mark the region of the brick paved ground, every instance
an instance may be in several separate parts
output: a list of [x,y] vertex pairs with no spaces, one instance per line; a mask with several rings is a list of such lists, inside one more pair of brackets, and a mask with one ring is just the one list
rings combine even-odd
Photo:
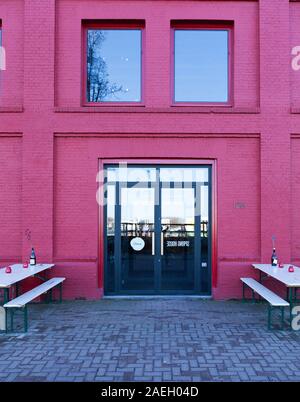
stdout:
[[222,302],[174,299],[124,300],[106,300],[94,302],[81,301],[75,302],[66,302],[61,305],[40,305],[30,306],[30,326],[28,334],[0,335],[0,381],[150,381],[154,380],[173,381],[208,381],[217,380],[226,381],[255,380],[270,381],[287,380],[300,381],[300,333],[285,331],[267,332],[266,327],[266,307],[262,305],[243,304],[239,302]]

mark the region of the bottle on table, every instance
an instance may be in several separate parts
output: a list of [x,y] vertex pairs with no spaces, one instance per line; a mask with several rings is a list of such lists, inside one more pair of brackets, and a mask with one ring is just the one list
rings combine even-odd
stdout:
[[31,266],[35,266],[36,264],[36,255],[33,247],[32,249],[30,259],[30,264]]
[[278,257],[277,257],[275,248],[273,248],[273,250],[271,260],[271,265],[273,266],[277,266],[278,264]]

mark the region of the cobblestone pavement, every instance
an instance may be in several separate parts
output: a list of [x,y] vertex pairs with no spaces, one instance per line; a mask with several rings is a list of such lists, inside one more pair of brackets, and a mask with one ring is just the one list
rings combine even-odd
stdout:
[[0,381],[254,381],[300,381],[300,333],[289,331],[266,331],[266,306],[260,305],[244,304],[240,302],[222,302],[170,298],[141,300],[107,299],[93,302],[85,301],[64,302],[63,304],[43,305],[33,305],[29,307],[29,330],[27,334],[0,335]]

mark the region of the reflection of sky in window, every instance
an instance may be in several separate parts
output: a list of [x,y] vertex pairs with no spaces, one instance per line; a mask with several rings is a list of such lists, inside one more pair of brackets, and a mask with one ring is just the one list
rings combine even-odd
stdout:
[[224,102],[228,101],[228,30],[175,30],[175,101],[188,102]]
[[127,167],[127,164],[119,168],[109,168],[107,171],[107,180],[111,182],[121,181],[122,182],[154,182],[156,179],[156,168],[136,167]]
[[[195,194],[194,189],[184,188],[170,189],[162,188],[162,218],[165,223],[172,223],[172,221],[183,224],[185,223],[194,224],[194,217],[196,213],[195,208]],[[209,197],[208,190],[208,186],[201,186],[200,190],[200,208],[201,220],[208,220]]]
[[154,223],[154,216],[155,196],[154,189],[142,188],[144,189],[134,188],[121,188],[121,221],[124,223],[136,223],[141,222]]
[[173,182],[173,181],[182,183],[187,182],[208,182],[208,168],[178,168],[168,167],[166,168],[160,168],[160,180],[166,182]]
[[[130,167],[125,164],[124,165],[120,164],[120,167],[108,168],[107,171],[107,180],[110,182],[122,181],[123,182],[152,182],[156,181],[156,168],[152,167]],[[208,168],[204,168],[164,167],[159,168],[159,175],[160,181],[167,183],[176,182],[180,183],[191,182],[208,182]]]
[[162,222],[165,223],[190,224],[194,224],[194,218],[195,214],[194,205],[195,202],[194,197],[194,189],[162,189]]
[[137,102],[141,101],[141,30],[101,30],[105,35],[105,39],[102,43],[99,53],[106,63],[109,82],[118,86],[122,86],[123,91],[113,94],[107,96],[104,101]]
[[201,205],[200,203],[201,209],[201,220],[209,220],[209,209],[208,211],[209,205],[209,194],[208,190],[209,190],[208,186],[201,186],[201,200],[200,198]]
[[116,201],[115,194],[115,186],[111,185],[108,185],[107,188],[107,215],[108,219],[114,220],[115,210],[115,205]]

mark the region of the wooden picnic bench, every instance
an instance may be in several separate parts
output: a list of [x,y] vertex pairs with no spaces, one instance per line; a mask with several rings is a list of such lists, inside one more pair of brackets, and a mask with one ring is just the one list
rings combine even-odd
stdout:
[[24,331],[27,332],[28,328],[28,315],[27,306],[30,302],[44,294],[50,291],[50,301],[53,301],[52,296],[52,292],[54,288],[59,288],[60,295],[59,300],[61,303],[62,299],[62,284],[65,280],[65,278],[52,278],[31,290],[21,295],[10,301],[3,306],[6,311],[6,332],[9,332],[8,327],[8,310],[10,313],[10,331],[13,332],[14,328],[14,315],[17,310],[20,310],[24,315]]
[[268,328],[272,330],[272,312],[276,309],[281,309],[281,330],[284,326],[284,311],[285,307],[289,307],[290,305],[289,303],[261,284],[255,280],[251,278],[241,278],[243,285],[243,300],[246,301],[245,291],[246,293],[246,288],[250,288],[252,292],[252,301],[255,302],[255,293],[259,295],[260,297],[264,299],[269,303],[268,314]]
[[[298,298],[298,291],[300,288],[300,267],[296,266],[292,264],[285,264],[281,267],[277,266],[275,267],[270,264],[253,264],[252,267],[257,271],[259,271],[260,279],[261,283],[269,278],[274,279],[282,284],[286,287],[287,291],[287,295],[286,299],[290,305],[290,324],[292,328],[293,316],[293,310],[294,306],[300,303],[300,301]],[[289,267],[293,267],[294,272],[289,272]]]
[[11,270],[12,270],[10,274],[6,273],[6,268],[0,268],[0,293],[3,293],[3,304],[9,301],[9,298],[12,294],[11,290],[13,286],[15,289],[15,295],[17,298],[19,291],[19,284],[24,280],[30,277],[36,277],[42,280],[42,281],[46,281],[46,275],[48,271],[54,267],[54,264],[46,264],[38,264],[34,266],[28,266],[28,268],[24,268],[23,264],[14,264],[10,266]]

